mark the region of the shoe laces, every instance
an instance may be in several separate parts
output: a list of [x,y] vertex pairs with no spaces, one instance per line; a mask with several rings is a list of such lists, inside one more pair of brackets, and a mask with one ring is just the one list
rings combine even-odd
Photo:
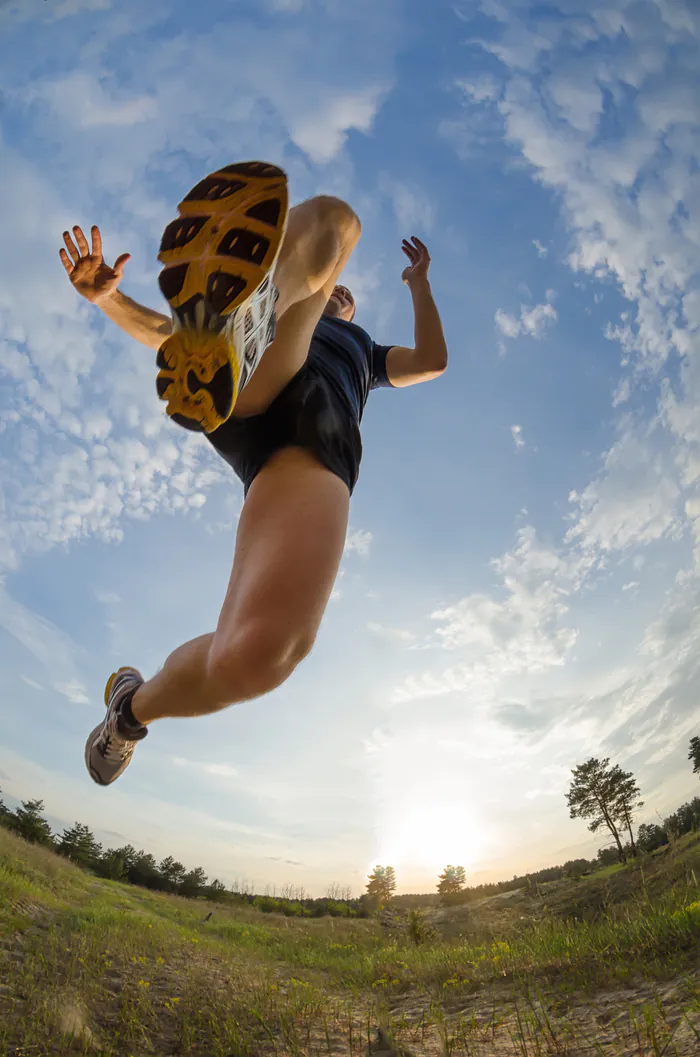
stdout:
[[122,762],[130,758],[134,751],[136,744],[136,740],[131,740],[122,735],[118,728],[118,710],[113,704],[110,709],[110,713],[106,719],[102,732],[97,742],[96,748],[105,759],[112,762]]

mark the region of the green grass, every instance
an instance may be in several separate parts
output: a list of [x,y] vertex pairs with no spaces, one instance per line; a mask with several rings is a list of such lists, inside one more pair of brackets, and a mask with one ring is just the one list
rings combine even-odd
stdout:
[[[97,1052],[107,1057],[153,1054],[256,1055],[366,1054],[370,1027],[382,1020],[419,1053],[516,1055],[520,1057],[584,1052],[669,1057],[700,1052],[700,899],[698,842],[687,842],[658,864],[668,883],[635,867],[593,879],[600,890],[615,882],[602,901],[588,877],[577,883],[558,882],[523,914],[494,904],[469,914],[490,913],[488,930],[472,920],[474,934],[488,934],[488,940],[450,935],[450,912],[436,918],[437,937],[418,947],[406,933],[386,934],[375,920],[337,919],[300,920],[262,914],[252,908],[215,906],[211,921],[202,920],[212,906],[96,878],[49,852],[28,845],[0,830],[0,1043],[0,1055]],[[590,913],[580,916],[584,893]]]

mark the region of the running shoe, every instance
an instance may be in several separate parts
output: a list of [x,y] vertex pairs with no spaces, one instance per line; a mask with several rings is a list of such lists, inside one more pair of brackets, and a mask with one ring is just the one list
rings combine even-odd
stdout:
[[238,397],[275,335],[277,290],[272,277],[285,232],[288,212],[287,177],[280,168],[263,162],[252,161],[229,165],[210,174],[190,191],[178,208],[179,216],[165,228],[158,257],[164,266],[159,276],[159,288],[170,305],[174,330],[157,352],[157,391],[173,421],[186,428],[211,433],[229,418]]
[[123,713],[124,706],[144,681],[140,673],[135,668],[123,667],[111,675],[106,685],[104,697],[107,713],[104,719],[91,733],[87,740],[85,750],[85,762],[90,775],[97,784],[108,785],[121,775],[130,762],[137,742],[146,737],[148,729],[145,725],[129,723]]

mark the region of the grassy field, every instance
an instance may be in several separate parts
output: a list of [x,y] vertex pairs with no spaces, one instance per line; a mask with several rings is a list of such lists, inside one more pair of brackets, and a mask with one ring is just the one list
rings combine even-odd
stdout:
[[[292,919],[167,896],[89,875],[60,857],[0,831],[0,1055],[92,1053],[113,1057],[196,1054],[206,1057],[404,1054],[534,1057],[594,1054],[635,1057],[700,1055],[700,838],[694,835],[642,863],[573,881],[556,882],[454,909],[430,911],[412,923],[416,939],[427,924],[434,934],[417,945],[412,936],[409,910],[389,929],[374,920]],[[379,1024],[394,1038],[394,1049],[376,1039]]]

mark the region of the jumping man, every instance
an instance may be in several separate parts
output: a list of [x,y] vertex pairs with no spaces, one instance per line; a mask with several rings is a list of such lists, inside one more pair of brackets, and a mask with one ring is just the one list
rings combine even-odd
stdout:
[[370,389],[382,386],[402,387],[437,378],[447,367],[447,348],[428,278],[430,254],[419,238],[404,239],[401,246],[409,262],[401,275],[412,295],[415,320],[415,347],[378,345],[353,321],[355,306],[351,292],[337,282],[360,237],[361,225],[352,208],[337,198],[319,195],[288,210],[286,176],[278,167],[255,161],[224,167],[198,183],[179,206],[178,218],[166,227],[160,247],[160,288],[171,308],[171,318],[137,304],[118,290],[129,254],[122,254],[111,268],[104,261],[99,229],[93,225],[90,247],[80,226],[65,234],[60,256],[75,289],[133,338],[158,351],[156,388],[172,420],[183,427],[201,431],[244,482],[245,501],[239,517],[232,571],[216,630],[178,647],[152,679],[145,681],[137,670],[126,666],[110,677],[105,690],[106,716],[86,740],[85,759],[90,775],[100,785],[109,785],[123,772],[154,719],[205,715],[269,692],[284,682],[312,647],[337,574],[346,535],[350,496],[356,483],[362,454],[359,425]]

